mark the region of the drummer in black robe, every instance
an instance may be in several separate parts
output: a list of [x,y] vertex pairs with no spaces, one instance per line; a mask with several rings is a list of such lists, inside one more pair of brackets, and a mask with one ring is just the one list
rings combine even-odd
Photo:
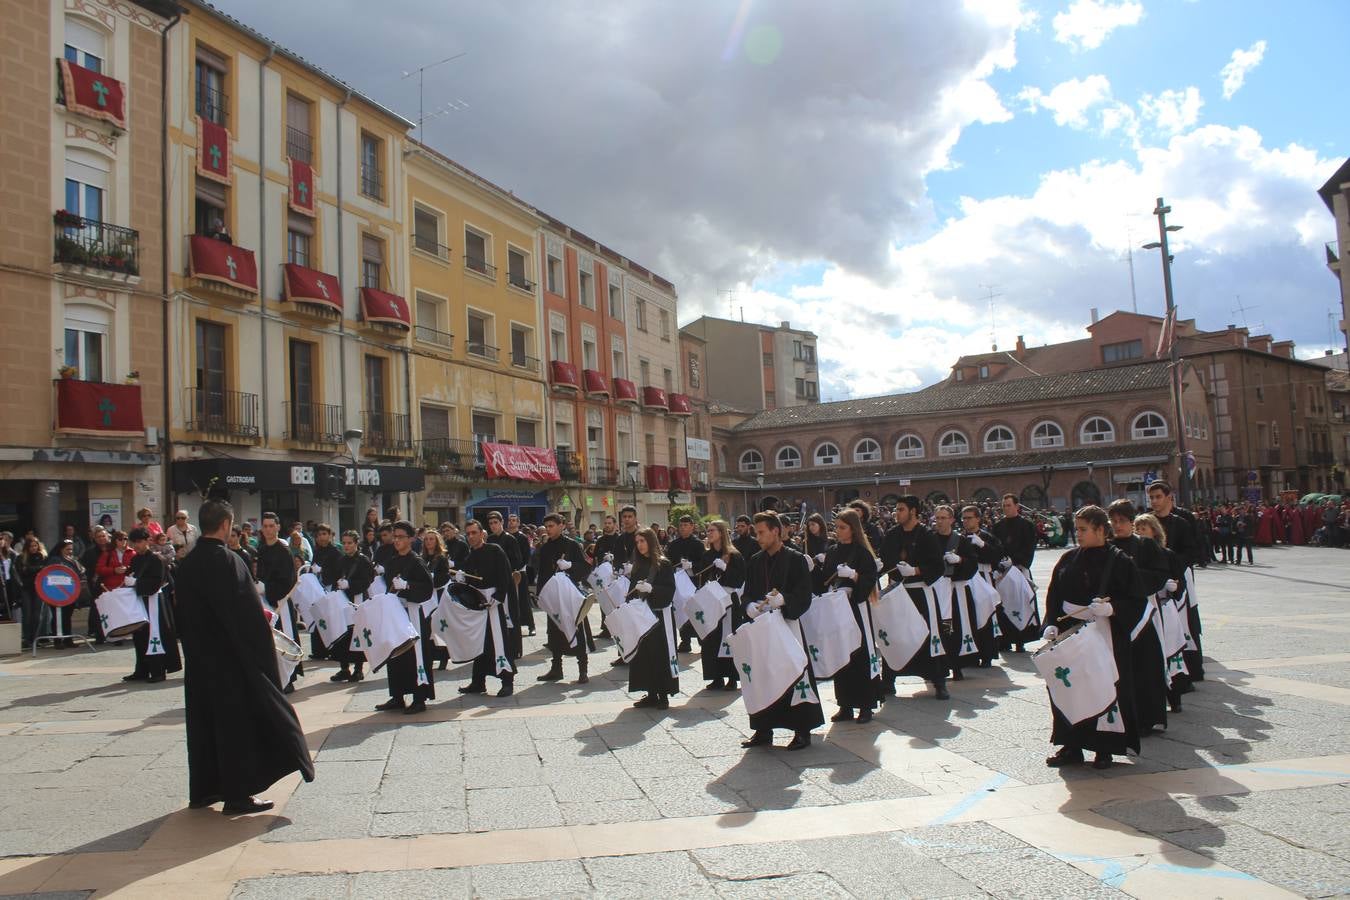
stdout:
[[[495,645],[492,628],[485,629],[483,651],[474,659],[470,683],[459,688],[461,694],[481,694],[486,692],[486,679],[490,676],[499,677],[502,683],[497,696],[506,697],[513,695],[514,674],[517,670],[513,642],[508,638],[506,607],[510,593],[512,571],[505,550],[499,545],[488,541],[486,533],[479,522],[471,519],[466,525],[465,532],[469,554],[452,577],[456,583],[471,586],[485,593],[490,589],[493,593],[488,608],[488,615],[497,617],[498,630],[503,636],[501,648]],[[504,659],[509,666],[499,673],[498,663]]]
[[811,568],[812,592],[817,595],[825,592],[825,580],[834,573],[825,567],[826,557],[830,544],[827,526],[822,516],[818,513],[812,513],[807,520],[803,534],[802,551],[808,558],[808,564]]
[[1099,730],[1099,717],[1092,716],[1074,726],[1052,705],[1053,720],[1051,742],[1062,748],[1047,760],[1048,766],[1057,767],[1083,763],[1085,750],[1095,753],[1093,768],[1110,768],[1113,755],[1125,755],[1129,749],[1139,752],[1139,737],[1134,704],[1130,633],[1144,611],[1134,561],[1107,542],[1108,516],[1099,506],[1085,506],[1074,515],[1077,547],[1061,556],[1054,568],[1047,594],[1047,624],[1041,636],[1052,641],[1058,637],[1060,619],[1068,615],[1085,620],[1107,618],[1117,672],[1115,708],[1101,711],[1108,719],[1113,711],[1120,716],[1122,731]]
[[[1001,545],[993,534],[981,527],[981,514],[978,506],[966,505],[961,508],[961,524],[964,536],[963,545],[957,551],[962,561],[954,567],[952,576],[955,582],[982,577],[992,588],[992,569],[1004,555]],[[991,668],[993,660],[999,657],[999,639],[995,632],[998,620],[996,607],[986,623],[973,631],[975,644],[978,650],[978,667]],[[974,606],[973,593],[970,601]]]
[[[927,594],[944,572],[943,551],[937,537],[920,519],[920,501],[915,495],[903,495],[897,502],[895,513],[896,524],[886,533],[881,550],[882,568],[893,582],[898,578],[913,603],[928,624],[930,633],[943,633],[951,628],[950,621],[940,621],[941,612],[935,598],[931,613]],[[903,670],[897,671],[883,663],[883,679],[888,695],[895,695],[895,679],[900,675],[918,676],[934,684],[935,699],[950,699],[946,684],[947,662],[945,651],[934,656],[929,648],[921,648]]]
[[507,640],[512,643],[514,659],[523,656],[523,631],[528,610],[528,600],[522,605],[521,596],[525,593],[521,587],[522,574],[526,566],[526,560],[521,557],[519,544],[503,529],[503,518],[499,512],[493,511],[488,514],[488,541],[502,548],[506,554],[512,573],[512,579],[508,597],[502,599],[507,605],[507,613],[510,624]]
[[[1185,562],[1166,545],[1167,533],[1156,517],[1150,513],[1136,516],[1134,526],[1135,533],[1142,539],[1152,539],[1158,546],[1161,557],[1161,567],[1168,575],[1161,589],[1167,595],[1158,602],[1175,603],[1175,597],[1184,590],[1185,578],[1187,567]],[[1182,711],[1181,695],[1195,690],[1188,673],[1168,670],[1170,677],[1167,681],[1167,700],[1170,713],[1178,713]],[[1186,659],[1183,648],[1182,663]]]
[[879,548],[884,539],[884,535],[880,527],[876,524],[873,510],[867,502],[860,499],[855,499],[846,505],[858,512],[862,522],[864,532],[873,548]]
[[[442,546],[440,533],[429,529],[423,534],[421,555],[422,561],[431,577],[434,595],[439,596],[442,590],[451,582],[452,566],[451,560]],[[430,655],[425,662],[429,668],[434,662],[440,670],[444,670],[448,667],[450,656],[448,647],[433,640]]]
[[[348,530],[342,534],[342,548],[340,561],[325,568],[324,575],[332,574],[334,587],[345,593],[349,601],[355,604],[363,603],[375,577],[374,564],[361,550],[361,537],[355,530]],[[363,669],[366,658],[364,651],[351,649],[354,624],[335,640],[332,649],[332,657],[340,663],[339,671],[329,678],[333,682],[361,682],[364,677]]]
[[[806,557],[783,542],[783,524],[775,512],[759,512],[754,518],[756,544],[761,549],[747,561],[747,582],[741,605],[745,616],[752,618],[769,608],[779,609],[785,620],[794,621],[809,610],[812,599],[810,575]],[[811,730],[823,724],[824,716],[818,700],[792,704],[793,694],[799,689],[794,684],[783,696],[761,711],[750,716],[750,726],[754,731],[751,738],[741,743],[743,748],[772,745],[773,728],[787,728],[795,735],[785,749],[800,750],[810,745]],[[808,665],[805,670],[813,692],[818,697],[814,675]]]
[[530,586],[533,579],[531,568],[534,548],[529,537],[520,527],[520,519],[516,513],[508,516],[505,528],[507,535],[516,542],[519,556],[521,560],[521,576],[518,580],[519,604],[523,625],[528,636],[534,636],[536,632],[534,621],[534,609],[530,594]]
[[595,541],[595,561],[597,565],[605,561],[609,561],[617,567],[623,564],[618,558],[620,551],[620,537],[616,518],[610,514],[604,517],[602,532]]
[[[683,569],[692,579],[699,570],[698,565],[706,549],[703,542],[693,535],[695,525],[693,517],[688,515],[680,516],[677,525],[677,536],[665,546],[663,553],[674,567]],[[680,640],[677,648],[678,652],[692,652],[691,640],[698,635],[687,621],[680,631]]]
[[[375,708],[382,711],[401,710],[406,714],[416,714],[426,711],[426,701],[435,698],[433,673],[429,663],[432,648],[430,620],[420,607],[432,598],[432,580],[420,557],[412,552],[412,541],[416,530],[409,521],[399,521],[393,525],[393,540],[394,552],[385,565],[385,580],[390,592],[398,597],[421,636],[421,664],[419,672],[418,655],[411,650],[389,659],[385,666],[388,676],[390,699]],[[405,695],[412,695],[413,703],[406,704]],[[419,684],[424,676],[426,684]]]
[[825,560],[816,570],[830,573],[829,583],[824,589],[845,588],[849,590],[851,609],[860,632],[859,644],[851,650],[849,661],[833,677],[836,699],[840,709],[830,720],[834,722],[853,721],[856,709],[858,723],[865,724],[872,720],[874,709],[880,705],[884,696],[880,671],[873,677],[873,662],[880,662],[868,637],[872,634],[871,598],[877,587],[877,577],[874,552],[856,508],[844,508],[835,520],[836,543],[827,552]]
[[1202,551],[1195,517],[1190,511],[1175,505],[1171,486],[1165,481],[1153,481],[1148,486],[1148,495],[1151,508],[1166,533],[1166,547],[1179,558],[1183,566],[1182,577],[1178,579],[1179,590],[1186,594],[1186,602],[1188,633],[1196,648],[1184,650],[1184,658],[1188,673],[1188,682],[1204,681],[1203,655],[1200,616],[1189,587],[1194,580],[1194,566],[1201,561]]
[[[332,527],[327,524],[319,524],[315,530],[315,545],[310,570],[318,579],[326,591],[330,591],[338,576],[337,571],[342,560],[342,550],[334,540],[335,536]],[[325,646],[320,631],[316,628],[310,631],[311,657],[315,659],[337,659],[330,647]]]
[[672,606],[675,587],[673,565],[663,557],[657,536],[651,528],[636,531],[631,576],[634,594],[646,602],[658,620],[642,637],[630,663],[628,692],[644,691],[647,695],[633,704],[637,708],[649,707],[661,710],[668,709],[670,694],[679,691],[677,667],[679,658],[674,654],[675,630]]
[[1022,514],[1021,506],[1015,494],[1003,494],[1002,502],[1003,518],[994,524],[992,531],[1002,547],[1007,561],[1000,564],[1005,571],[1010,565],[1019,568],[1033,590],[1032,603],[1032,613],[1023,627],[1018,628],[1003,611],[1001,605],[997,612],[1003,637],[1003,648],[1023,652],[1027,642],[1035,640],[1040,624],[1035,593],[1036,587],[1031,571],[1038,540],[1036,526]]
[[1156,594],[1163,591],[1170,577],[1168,562],[1161,546],[1151,535],[1145,537],[1136,532],[1134,504],[1126,498],[1112,501],[1107,510],[1112,532],[1111,544],[1133,560],[1136,570],[1138,600],[1142,608],[1141,616],[1131,627],[1131,656],[1136,722],[1140,735],[1148,735],[1158,727],[1167,727],[1168,684],[1158,614],[1149,601]]
[[[977,572],[977,549],[968,539],[962,531],[955,528],[955,515],[951,506],[943,504],[934,508],[934,530],[943,553],[944,573],[950,591],[951,629],[942,631],[943,642],[952,678],[958,681],[963,680],[963,664],[980,664],[981,652],[975,641],[975,622],[968,619],[967,612],[973,613],[973,597],[969,596],[968,582]],[[958,597],[956,586],[958,581],[965,583]]]
[[385,567],[395,554],[393,524],[385,523],[379,527],[377,542],[371,550],[371,556],[377,575],[383,576]]
[[151,684],[164,681],[167,674],[181,670],[182,666],[174,624],[173,605],[166,594],[160,593],[167,583],[166,570],[162,559],[150,549],[150,534],[144,527],[135,527],[128,534],[130,545],[137,555],[132,560],[122,586],[132,588],[145,605],[149,616],[150,599],[158,593],[158,633],[154,639],[160,643],[153,646],[149,625],[139,629],[132,634],[136,657],[135,668],[130,680],[144,680]]
[[[257,548],[256,569],[257,580],[262,584],[262,598],[276,614],[273,625],[299,644],[296,624],[297,614],[293,602],[288,598],[297,583],[297,571],[295,561],[287,542],[279,539],[280,521],[275,512],[263,512],[261,519],[261,539]],[[296,678],[304,674],[302,662],[296,667],[284,689],[286,694],[293,693]],[[283,603],[287,608],[290,625],[289,630],[285,626],[281,613]]]
[[760,550],[752,522],[749,516],[745,515],[736,516],[734,525],[735,533],[733,544],[747,562]]
[[[725,521],[717,520],[709,523],[706,548],[698,564],[698,571],[703,573],[699,579],[699,588],[710,581],[716,581],[729,592],[741,592],[744,588],[746,577],[746,560],[732,543],[729,527]],[[743,612],[733,593],[731,606],[719,622],[700,643],[702,673],[709,690],[737,690],[739,683],[733,657],[719,655],[728,628],[732,632],[745,621]]]
[[[536,598],[550,579],[560,572],[579,587],[584,595],[588,590],[585,580],[591,571],[579,544],[565,534],[563,517],[557,513],[551,513],[542,520],[547,539],[534,550]],[[570,643],[551,617],[546,620],[547,645],[552,657],[550,669],[539,677],[539,681],[560,681],[563,677],[562,656],[576,656],[579,672],[577,684],[588,684],[588,645],[594,646],[588,619],[582,619]]]
[[274,804],[253,796],[293,772],[300,772],[305,781],[314,780],[314,768],[298,718],[281,689],[275,645],[252,580],[243,560],[225,546],[234,515],[227,501],[210,500],[199,510],[200,539],[177,566],[177,616],[185,659],[184,688],[190,808],[201,808],[223,800],[225,815],[267,811]]
[[461,567],[464,561],[468,557],[470,549],[468,544],[460,534],[456,526],[452,523],[442,523],[439,530],[446,554],[450,561],[452,569],[457,569]]

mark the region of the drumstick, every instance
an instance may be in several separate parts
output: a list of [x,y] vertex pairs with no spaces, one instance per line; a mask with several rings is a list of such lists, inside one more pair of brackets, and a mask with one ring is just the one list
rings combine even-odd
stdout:
[[[1078,617],[1072,614],[1061,616],[1057,621],[1057,625],[1062,624],[1067,621],[1089,621],[1087,620],[1079,619]],[[1110,598],[1099,598],[1108,603],[1111,602]]]

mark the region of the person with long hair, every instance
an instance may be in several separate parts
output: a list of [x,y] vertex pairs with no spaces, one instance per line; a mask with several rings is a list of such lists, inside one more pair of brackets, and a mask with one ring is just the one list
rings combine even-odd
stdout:
[[[1175,598],[1184,588],[1184,582],[1187,566],[1185,561],[1168,546],[1168,534],[1159,519],[1151,513],[1143,513],[1134,518],[1134,532],[1141,538],[1154,540],[1161,550],[1169,577],[1161,589],[1167,594],[1167,602],[1175,602]],[[1168,706],[1171,713],[1182,712],[1181,695],[1194,691],[1193,680],[1189,671],[1173,673],[1167,690]]]
[[677,655],[675,649],[677,638],[672,605],[675,587],[673,566],[663,556],[656,532],[649,527],[637,531],[634,537],[634,553],[630,578],[635,594],[647,603],[657,618],[657,622],[642,638],[629,666],[629,692],[643,691],[647,694],[633,705],[638,708],[650,707],[661,710],[668,709],[670,694],[679,691]]
[[860,631],[859,644],[852,649],[848,663],[833,676],[836,700],[840,708],[830,721],[841,722],[854,720],[856,708],[858,723],[863,724],[871,721],[874,708],[880,705],[884,696],[879,661],[872,642],[871,598],[877,586],[875,554],[857,510],[845,507],[837,516],[835,522],[836,543],[830,547],[823,564],[816,569],[829,573],[835,587],[848,591],[853,614]]
[[[429,527],[422,536],[422,544],[421,559],[431,576],[433,587],[433,595],[437,596],[450,583],[452,576],[452,564],[442,544],[439,533]],[[426,662],[428,667],[434,662],[441,671],[447,669],[450,659],[449,648],[443,644],[433,640],[430,647],[430,654]]]
[[818,513],[813,513],[807,518],[800,549],[808,558],[812,573],[812,589],[815,594],[823,594],[825,581],[832,573],[825,568],[826,556],[830,544],[827,526],[823,516]]
[[[702,583],[716,581],[733,594],[743,591],[746,579],[746,561],[733,544],[730,528],[725,521],[716,520],[708,524],[706,548],[698,564]],[[733,657],[721,655],[724,636],[735,630],[745,619],[735,596],[729,610],[700,643],[702,673],[709,690],[737,690],[739,682]]]
[[31,647],[38,636],[42,635],[49,627],[49,607],[41,601],[36,592],[36,579],[38,574],[48,563],[48,555],[44,545],[36,536],[28,535],[24,539],[15,567],[18,580],[22,587],[23,603],[23,614],[21,636],[25,648]]

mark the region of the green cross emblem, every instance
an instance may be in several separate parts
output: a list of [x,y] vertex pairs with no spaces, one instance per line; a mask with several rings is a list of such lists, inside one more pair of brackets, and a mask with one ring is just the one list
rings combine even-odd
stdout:
[[997,620],[997,616],[991,616],[992,631],[993,637],[1001,637],[1001,630]]
[[229,272],[229,277],[234,280],[237,276],[237,266],[231,254],[226,256],[226,265]]
[[325,619],[321,618],[317,624],[318,628],[322,631],[327,631],[328,627]]
[[102,416],[102,424],[109,427],[112,423],[112,415],[117,409],[116,405],[109,397],[103,397],[98,404],[98,409]]
[[728,643],[724,642],[723,643],[721,648],[721,652],[725,654],[730,654],[730,648]]
[[208,152],[212,159],[212,163],[211,167],[214,169],[220,169],[220,162],[222,153],[218,145],[212,144],[209,148]]
[[448,630],[448,621],[443,618],[439,618],[439,630],[444,631]]
[[102,628],[106,629],[108,622],[108,616],[100,613],[100,624]]
[[870,670],[875,670],[879,667],[880,659],[876,653],[872,653],[869,658],[869,666]]
[[969,635],[964,635],[962,642],[964,649],[968,652],[973,649],[973,638]]
[[941,647],[941,640],[939,636],[934,635],[931,639],[932,652],[936,654]]
[[[368,628],[363,628],[363,634],[366,642],[367,647],[373,647],[373,642],[371,639],[372,631]],[[359,637],[358,639],[358,645],[359,643]]]
[[496,663],[499,670],[503,668],[509,668],[509,660],[503,655],[499,655],[496,659]]
[[623,645],[621,638],[616,635],[615,634],[614,638],[616,646],[621,656],[625,655],[626,652]]
[[308,204],[308,185],[302,181],[297,184],[297,191],[300,197],[301,204]]
[[1187,633],[1188,634],[1184,634],[1184,638],[1188,643],[1192,640],[1191,636]]
[[1062,681],[1066,688],[1071,687],[1071,684],[1068,677],[1071,673],[1071,669],[1067,667],[1057,667],[1054,673],[1054,677]]
[[424,666],[417,666],[417,669],[416,669],[419,679],[424,678],[426,673]]
[[1105,715],[1108,723],[1115,723],[1116,719],[1117,705],[1113,704],[1107,711]]
[[678,660],[676,656],[672,656],[670,659],[670,664],[671,672],[673,676],[678,675]]
[[795,689],[800,693],[800,699],[804,700],[808,697],[810,690],[810,686],[804,679],[795,685]]
[[742,663],[741,668],[745,676],[745,680],[748,684],[751,680],[751,675],[752,667],[747,663]]
[[150,639],[150,644],[154,652],[158,652],[160,648],[161,643],[161,639],[157,637]]
[[101,107],[106,107],[107,103],[106,99],[109,89],[101,80],[95,80],[90,88],[97,94],[97,104]]
[[819,648],[813,644],[808,647],[812,660],[818,662],[819,658]]
[[1023,613],[1019,610],[1014,610],[1009,613],[1012,618],[1020,622]]
[[704,612],[701,610],[696,610],[694,616],[697,621],[701,624],[706,624],[705,619]]
[[885,646],[891,646],[888,638],[888,633],[883,629],[878,629],[878,636]]

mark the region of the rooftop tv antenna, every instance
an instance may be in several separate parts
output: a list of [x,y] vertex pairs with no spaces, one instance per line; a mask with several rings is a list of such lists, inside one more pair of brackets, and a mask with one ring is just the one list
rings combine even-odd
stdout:
[[[1236,317],[1241,316],[1243,327],[1249,330],[1253,327],[1249,325],[1247,315],[1248,312],[1259,308],[1259,305],[1251,306],[1244,306],[1239,295],[1235,295],[1238,306],[1229,312]],[[1258,329],[1264,328],[1264,321],[1254,326]]]
[[1126,259],[1129,270],[1130,287],[1132,303],[1132,312],[1138,313],[1135,273],[1133,262],[1132,252],[1133,242],[1132,229],[1127,223],[1127,250]]
[[734,318],[734,303],[736,295],[736,291],[733,289],[723,289],[718,291],[718,295],[724,295],[727,297],[728,307],[728,314],[729,318]]
[[990,324],[991,350],[997,351],[995,311],[995,298],[1004,294],[995,292],[996,284],[988,284],[980,283],[979,286],[987,290],[987,298],[989,306]]
[[[417,129],[418,141],[423,139],[423,122],[428,117],[424,113],[424,76],[426,71],[440,66],[467,55],[469,51],[463,51],[433,63],[402,73],[402,79],[406,80],[415,74],[418,78],[419,103]],[[468,104],[461,100],[455,100],[433,111],[430,117],[433,118],[460,109],[468,108]]]

